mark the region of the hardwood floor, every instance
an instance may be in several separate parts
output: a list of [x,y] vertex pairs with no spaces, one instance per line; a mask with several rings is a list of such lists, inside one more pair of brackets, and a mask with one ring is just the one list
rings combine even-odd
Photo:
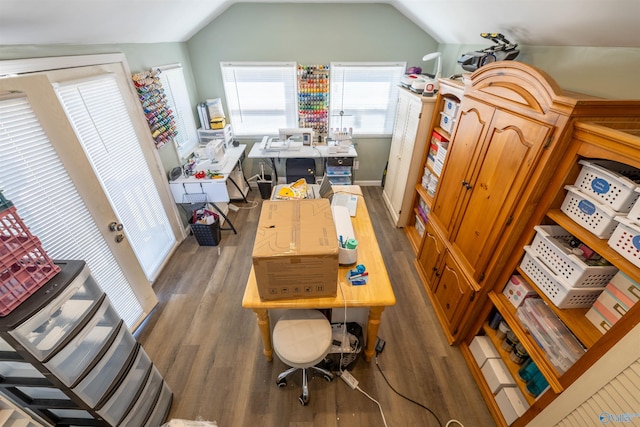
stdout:
[[[192,236],[182,243],[154,285],[160,303],[136,335],[174,392],[174,398],[169,418],[216,421],[219,427],[252,426],[359,426],[384,426],[383,420],[377,405],[360,392],[352,389],[337,377],[330,384],[319,376],[309,381],[310,403],[302,407],[298,401],[301,384],[300,374],[290,377],[287,387],[278,388],[275,383],[276,376],[287,367],[274,356],[274,362],[267,362],[262,353],[262,347],[255,316],[251,311],[240,306],[251,263],[251,254],[261,201],[259,192],[255,189],[248,194],[257,206],[251,209],[241,202],[235,205],[244,207],[230,216],[239,234],[223,230],[221,244],[216,247],[200,247]],[[429,408],[437,415],[441,424],[427,410],[398,396],[387,384],[373,361],[369,364],[360,357],[352,371],[361,389],[380,403],[388,426],[443,426],[452,418],[458,420],[466,427],[482,427],[495,425],[459,349],[447,344],[425,292],[412,264],[414,256],[403,230],[393,227],[381,197],[380,187],[363,187],[364,196],[396,295],[397,305],[384,310],[379,336],[386,341],[386,347],[378,358],[379,367],[397,391]]]

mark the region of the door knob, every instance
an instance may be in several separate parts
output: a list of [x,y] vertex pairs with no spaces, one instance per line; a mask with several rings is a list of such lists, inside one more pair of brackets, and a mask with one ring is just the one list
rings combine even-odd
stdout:
[[115,238],[116,243],[121,243],[124,239],[124,235],[122,234],[117,234]]
[[109,230],[113,232],[118,231],[122,231],[123,229],[123,225],[114,221],[109,224]]

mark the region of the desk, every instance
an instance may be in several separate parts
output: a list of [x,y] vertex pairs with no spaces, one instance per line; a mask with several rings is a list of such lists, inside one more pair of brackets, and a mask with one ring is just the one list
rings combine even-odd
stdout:
[[[182,176],[174,180],[169,182],[170,189],[176,204],[211,203],[229,224],[232,230],[237,234],[235,227],[228,219],[225,214],[217,205],[217,203],[227,203],[231,200],[227,186],[227,182],[231,183],[245,201],[245,197],[249,187],[244,187],[244,178],[240,161],[247,146],[243,144],[236,147],[229,147],[226,151],[224,160],[220,165],[216,164],[212,164],[209,160],[201,162],[195,168],[193,172],[210,170],[221,174],[222,178],[212,179],[198,179],[192,176],[188,177]],[[241,175],[235,179],[232,176],[237,167]]]
[[344,308],[346,303],[347,308],[361,307],[369,309],[367,328],[367,339],[364,353],[367,361],[371,360],[375,353],[375,345],[382,314],[386,306],[395,306],[396,300],[363,197],[359,195],[357,214],[352,220],[354,231],[359,242],[358,249],[358,262],[365,265],[369,274],[369,279],[367,285],[355,286],[350,285],[346,279],[346,274],[353,266],[338,268],[338,289],[336,297],[285,299],[270,301],[262,301],[259,296],[253,266],[250,272],[242,302],[242,307],[251,309],[256,313],[258,326],[260,330],[264,348],[263,352],[269,362],[273,358],[273,349],[271,341],[269,309]]
[[334,153],[329,153],[329,147],[325,145],[303,146],[298,150],[261,150],[261,142],[256,142],[252,147],[247,157],[250,158],[265,159],[269,159],[274,173],[274,183],[277,183],[277,172],[275,164],[275,159],[304,158],[324,159],[331,158],[342,158],[344,157],[353,158],[357,157],[357,152],[353,146],[350,146],[348,152]]

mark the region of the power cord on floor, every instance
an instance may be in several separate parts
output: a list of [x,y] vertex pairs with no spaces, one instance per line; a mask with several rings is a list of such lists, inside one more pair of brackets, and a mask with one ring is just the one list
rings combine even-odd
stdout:
[[[437,415],[431,409],[424,405],[402,394],[395,389],[390,383],[386,377],[379,364],[378,360],[378,356],[383,350],[385,345],[385,341],[379,338],[378,338],[375,349],[376,353],[375,358],[375,362],[378,369],[383,378],[387,384],[396,394],[412,403],[416,404],[426,410],[433,415],[437,421],[439,426],[442,427],[442,423]],[[449,427],[453,422],[457,423],[461,427],[465,426],[459,421],[454,419],[450,419],[447,423],[445,427]]]

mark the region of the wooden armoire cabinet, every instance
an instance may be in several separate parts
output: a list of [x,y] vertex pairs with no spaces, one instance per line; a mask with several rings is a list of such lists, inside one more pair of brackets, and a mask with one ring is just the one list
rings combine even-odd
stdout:
[[[562,376],[554,371],[541,349],[518,322],[515,310],[501,293],[522,258],[523,248],[535,233],[532,228],[537,224],[558,223],[615,259],[613,251],[606,249],[606,242],[598,242],[558,213],[564,194],[563,186],[576,178],[579,157],[613,159],[637,166],[639,146],[622,148],[624,144],[606,144],[604,148],[594,149],[576,139],[576,132],[582,130],[584,122],[595,122],[621,128],[631,122],[637,125],[640,114],[640,101],[608,100],[565,91],[549,76],[542,71],[522,63],[506,61],[486,65],[475,72],[463,76],[463,88],[455,127],[451,133],[447,156],[418,249],[415,265],[450,344],[459,344],[498,425],[506,426],[495,399],[469,349],[475,335],[490,335],[487,325],[489,314],[497,311],[515,327],[515,331],[552,387],[538,399],[528,398],[531,409],[513,425],[525,425],[581,374],[636,323],[626,319],[614,334],[607,333],[604,339],[595,338],[589,322],[584,318],[585,310],[554,309],[555,313],[583,343],[588,350],[585,356]],[[640,278],[639,270],[619,261],[620,267],[634,279]],[[444,91],[436,102],[436,114],[448,94]],[[518,366],[512,363],[510,370],[514,376]],[[438,129],[434,118],[431,129]]]
[[[632,115],[628,101],[613,101],[564,91],[544,72],[526,64],[512,61],[504,61],[484,66],[475,72],[463,76],[463,88],[455,126],[451,133],[447,156],[428,217],[428,225],[419,243],[416,265],[450,343],[459,343],[468,331],[508,257],[568,146],[574,122]],[[438,99],[431,129],[437,128],[438,108],[442,108],[443,100]],[[446,90],[439,98],[448,97]]]

